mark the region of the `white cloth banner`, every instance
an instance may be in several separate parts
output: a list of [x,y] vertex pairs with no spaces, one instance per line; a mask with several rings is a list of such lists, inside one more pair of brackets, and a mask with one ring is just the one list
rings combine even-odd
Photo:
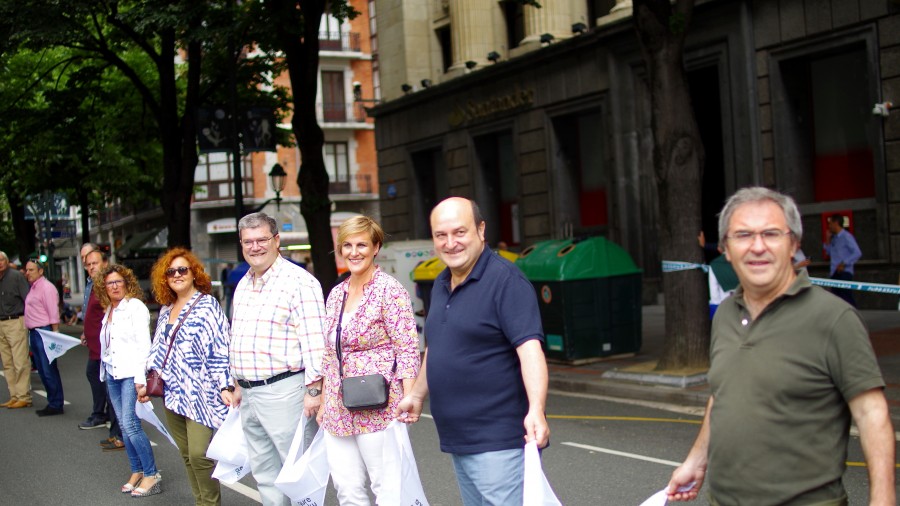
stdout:
[[382,484],[378,504],[405,506],[429,506],[424,492],[418,472],[408,433],[407,425],[394,419],[385,430],[383,452]]
[[282,468],[274,483],[276,487],[291,499],[293,503],[305,506],[324,506],[324,501],[330,474],[324,438],[324,429],[320,428],[315,437],[304,453],[300,454],[304,438],[306,417],[301,417],[291,446]]
[[230,406],[227,416],[211,441],[206,453],[207,457],[217,461],[212,477],[224,483],[234,483],[250,472],[251,468],[249,461],[249,456],[246,445],[246,440],[243,432],[239,408]]
[[523,506],[561,506],[560,502],[553,491],[542,469],[541,463],[536,441],[530,441],[525,445],[524,456],[524,483]]
[[41,329],[37,329],[43,340],[43,346],[49,362],[51,363],[57,358],[63,355],[70,349],[81,344],[80,340],[62,333]]
[[148,422],[152,425],[171,442],[173,446],[178,447],[166,427],[156,415],[153,410],[153,406],[151,402],[143,403],[136,401],[135,410],[136,413],[139,418]]

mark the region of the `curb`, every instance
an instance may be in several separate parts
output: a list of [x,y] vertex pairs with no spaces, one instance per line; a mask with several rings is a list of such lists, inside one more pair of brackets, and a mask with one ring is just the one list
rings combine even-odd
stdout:
[[657,385],[645,385],[606,380],[580,381],[559,377],[551,377],[548,384],[551,389],[574,393],[581,393],[606,396],[625,399],[640,400],[697,407],[704,407],[708,401],[709,395],[708,387],[701,390],[693,390]]

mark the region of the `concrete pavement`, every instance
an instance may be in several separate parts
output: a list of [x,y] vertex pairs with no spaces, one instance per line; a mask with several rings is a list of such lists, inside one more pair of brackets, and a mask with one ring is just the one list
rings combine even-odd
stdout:
[[[702,371],[677,376],[663,377],[650,371],[652,365],[662,355],[665,332],[664,325],[664,305],[643,306],[642,317],[642,349],[635,356],[604,360],[586,365],[574,366],[555,363],[549,363],[550,386],[551,390],[582,393],[620,398],[669,403],[690,406],[704,406],[708,398],[709,389]],[[870,337],[887,387],[885,391],[895,429],[900,431],[900,311],[868,310],[860,312],[870,332]],[[695,380],[695,384],[680,387],[671,385],[684,379]]]

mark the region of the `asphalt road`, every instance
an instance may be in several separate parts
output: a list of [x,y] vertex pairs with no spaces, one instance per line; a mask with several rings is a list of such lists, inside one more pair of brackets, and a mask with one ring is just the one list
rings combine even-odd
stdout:
[[[684,458],[699,428],[699,414],[551,392],[548,407],[552,435],[550,448],[544,451],[542,459],[545,473],[562,503],[568,505],[637,505],[665,486],[675,464]],[[0,409],[0,503],[10,505],[118,505],[133,500],[117,491],[130,474],[125,452],[102,453],[97,442],[106,435],[106,429],[79,430],[76,425],[89,415],[90,395],[84,372],[87,350],[77,347],[59,359],[68,406],[64,415],[39,419],[32,408],[14,410]],[[426,494],[432,506],[460,505],[450,458],[439,451],[436,432],[432,421],[426,418],[410,428],[413,447]],[[146,423],[145,428],[153,442],[156,459],[163,476],[163,494],[139,500],[144,505],[190,505],[193,501],[177,449]],[[866,467],[851,466],[844,477],[852,504],[867,504]],[[223,487],[223,505],[258,505],[252,478],[243,479],[238,490]],[[852,438],[849,461],[859,463],[862,459],[858,440]],[[7,400],[5,380],[0,382],[0,400]],[[47,402],[39,395],[35,395],[35,408],[42,408]],[[42,388],[38,375],[32,377],[34,390]],[[325,504],[337,504],[331,489]],[[155,399],[156,413],[161,413],[161,402]],[[704,499],[693,504],[707,504]]]

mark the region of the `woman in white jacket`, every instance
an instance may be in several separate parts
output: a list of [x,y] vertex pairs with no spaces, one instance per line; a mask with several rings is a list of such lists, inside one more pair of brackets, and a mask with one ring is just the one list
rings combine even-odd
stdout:
[[161,493],[161,476],[158,471],[149,439],[143,430],[135,411],[135,403],[139,392],[146,384],[146,365],[150,348],[150,314],[142,299],[142,291],[132,271],[123,265],[111,264],[99,274],[102,282],[94,284],[94,290],[105,310],[100,337],[101,345],[101,359],[100,380],[106,382],[110,400],[120,424],[132,474],[127,483],[121,487],[121,492],[130,494],[134,497],[142,497]]

